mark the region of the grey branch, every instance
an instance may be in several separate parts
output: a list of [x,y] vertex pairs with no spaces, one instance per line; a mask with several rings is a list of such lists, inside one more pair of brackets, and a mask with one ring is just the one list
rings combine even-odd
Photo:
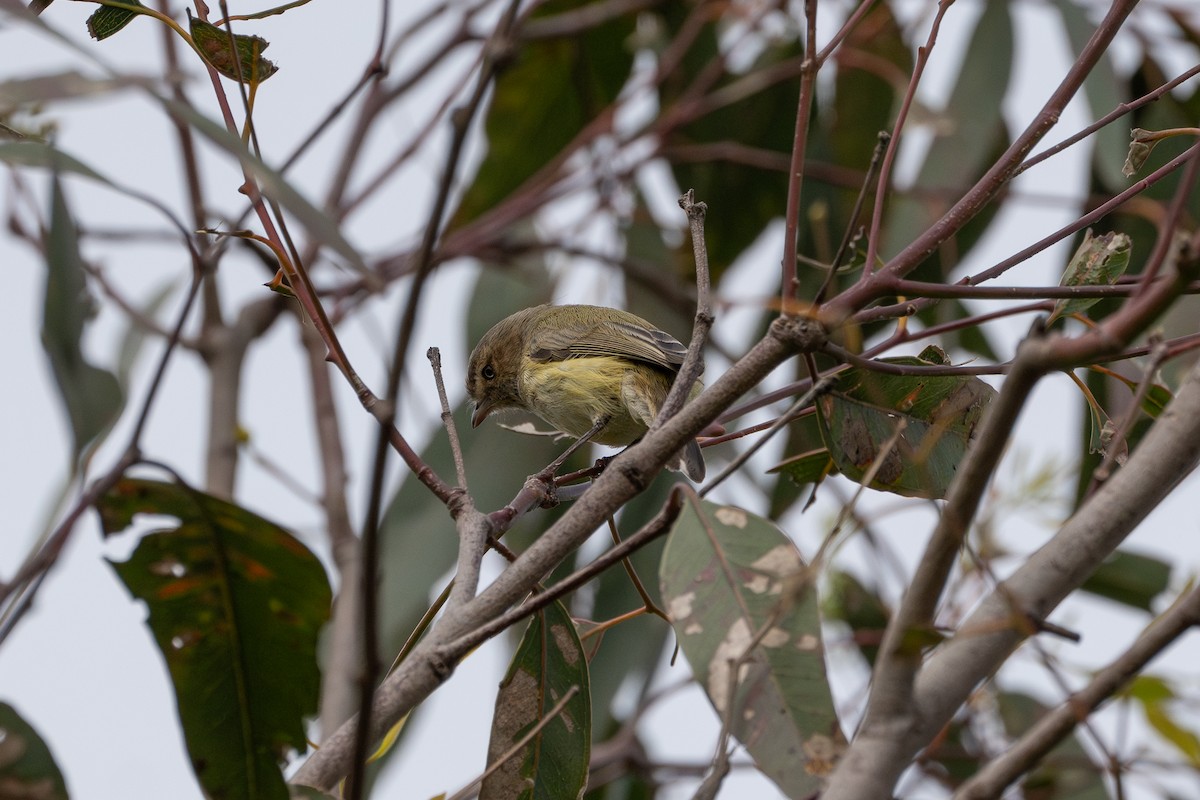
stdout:
[[931,741],[976,687],[993,674],[1026,637],[1028,626],[1013,623],[1018,614],[1038,619],[1046,618],[1070,592],[1074,591],[1200,462],[1200,364],[1192,369],[1173,401],[1120,470],[1063,525],[1054,537],[987,597],[950,639],[934,652],[917,675],[912,694],[911,713],[904,731],[864,728],[832,780],[823,800],[890,796],[896,777],[906,768],[917,751]]

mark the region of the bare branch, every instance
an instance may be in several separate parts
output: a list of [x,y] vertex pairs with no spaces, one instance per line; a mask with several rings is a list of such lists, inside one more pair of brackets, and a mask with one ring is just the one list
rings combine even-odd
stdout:
[[989,761],[960,787],[954,796],[955,800],[980,800],[997,797],[1072,732],[1076,725],[1119,691],[1165,649],[1176,641],[1191,628],[1200,624],[1200,588],[1194,588],[1153,621],[1124,653],[1097,672],[1086,686],[1040,719],[1001,755]]

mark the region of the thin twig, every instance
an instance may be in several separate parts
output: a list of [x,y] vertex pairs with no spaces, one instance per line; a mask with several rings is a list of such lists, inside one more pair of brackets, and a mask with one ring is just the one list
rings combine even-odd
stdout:
[[823,539],[816,553],[811,560],[810,569],[820,569],[830,548],[836,539],[846,521],[855,518],[857,505],[865,491],[874,481],[880,470],[886,462],[887,457],[897,445],[907,425],[906,419],[902,417],[897,420],[892,433],[878,448],[867,469],[860,480],[856,481],[857,485],[854,494],[843,503],[835,520],[829,531]]
[[[1034,119],[968,192],[934,223],[878,271],[873,272],[873,262],[868,260],[865,275],[870,273],[871,280],[862,280],[827,304],[826,311],[831,320],[838,320],[862,310],[871,300],[876,298],[887,281],[905,276],[979,213],[995,196],[1011,182],[1012,173],[1032,149],[1058,121],[1065,106],[1076,93],[1094,66],[1107,51],[1111,42],[1138,0],[1114,0],[1101,23],[1068,72]],[[877,236],[872,235],[869,245],[876,243]],[[886,166],[880,173],[890,172]]]
[[1147,664],[1191,628],[1200,624],[1200,587],[1192,590],[1152,622],[1125,652],[1095,673],[1088,685],[1037,721],[1003,754],[988,761],[960,787],[954,796],[954,800],[980,800],[999,797],[1007,787],[1036,764],[1071,732],[1081,719],[1085,719],[1144,669]]
[[462,450],[457,428],[449,404],[442,373],[440,348],[430,347],[427,351],[427,357],[431,364],[439,397],[442,421],[447,433],[455,466],[456,474],[458,481],[458,488],[466,491],[468,487]]
[[798,398],[786,411],[770,424],[765,435],[757,439],[752,445],[729,462],[718,475],[708,481],[698,492],[702,497],[732,475],[778,432],[798,417],[835,383],[835,377],[825,376]]
[[1164,94],[1200,73],[1200,65],[1196,65],[1178,76],[1135,100],[1128,103],[1120,103],[1110,112],[1095,122],[1055,145],[1027,159],[1013,173],[1014,178],[1030,168],[1083,140],[1110,123],[1156,100]]
[[862,235],[858,221],[872,182],[876,177],[892,135],[884,130],[878,133],[877,141],[853,207],[849,216],[847,226],[837,251],[830,263],[824,281],[814,296],[813,303],[818,304],[823,302],[828,291],[835,281],[837,273],[855,236]]
[[692,333],[687,352],[670,391],[664,400],[655,423],[655,428],[677,413],[687,400],[693,386],[703,371],[703,350],[714,320],[710,298],[710,272],[704,232],[704,225],[707,208],[705,203],[695,201],[694,192],[689,188],[677,201],[687,215],[695,262],[696,286],[697,291],[695,316]]
[[569,701],[571,701],[580,690],[579,685],[572,685],[546,714],[508,750],[502,754],[479,776],[449,798],[449,800],[465,800],[473,795],[475,787],[480,784],[510,760],[519,754],[530,741],[541,733],[543,729],[561,713]]
[[799,283],[796,273],[799,232],[800,205],[809,126],[817,73],[822,63],[815,53],[817,4],[816,0],[805,0],[806,35],[805,48],[806,57],[802,63],[799,93],[788,177],[788,188],[785,210],[785,240],[781,266],[782,270],[779,294],[782,313],[791,314]]
[[[1200,144],[1196,144],[1144,178],[1077,219],[1018,252],[987,269],[957,281],[961,285],[975,285],[994,278],[1065,238],[1088,227],[1126,203],[1186,164],[1200,151]],[[897,316],[897,309],[903,309],[903,315],[913,315],[937,301],[917,299],[895,306],[878,306],[860,311],[853,316],[855,323],[864,324],[880,319]],[[883,295],[896,293],[895,286],[902,285],[895,279],[880,273],[876,289]]]
[[[669,618],[665,612],[655,604],[638,575],[631,560],[627,557],[622,559],[622,564],[643,604],[645,611],[659,617],[665,621],[670,622]],[[620,546],[622,540],[614,519],[610,514],[607,523],[614,546]]]
[[892,130],[880,168],[868,237],[866,257],[859,283],[865,285],[874,274],[879,251],[884,208],[892,175],[892,169],[901,140],[904,126],[915,99],[916,92],[933,48],[936,43],[941,22],[953,0],[940,0],[937,7],[925,45],[918,49],[916,62]]
[[680,493],[688,490],[684,483],[675,486],[663,508],[658,514],[638,531],[575,572],[546,589],[530,596],[526,601],[458,639],[447,643],[446,650],[468,652],[497,634],[579,587],[666,532],[669,525],[673,523],[681,509]]
[[1093,471],[1091,483],[1088,490],[1088,495],[1110,477],[1117,462],[1117,453],[1122,446],[1127,447],[1126,443],[1133,426],[1142,413],[1142,404],[1154,382],[1154,377],[1167,355],[1167,349],[1163,341],[1156,341],[1151,344],[1150,362],[1146,365],[1143,379],[1139,384],[1126,412],[1113,434],[1100,465]]

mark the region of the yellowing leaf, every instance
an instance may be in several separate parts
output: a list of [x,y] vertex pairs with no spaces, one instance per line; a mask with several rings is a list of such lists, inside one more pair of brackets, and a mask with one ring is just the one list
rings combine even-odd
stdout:
[[269,42],[257,36],[245,35],[232,35],[233,45],[228,31],[189,15],[191,34],[196,48],[207,62],[223,76],[249,84],[261,83],[273,75],[278,68],[274,63],[262,57],[262,53],[269,46]]
[[[1059,284],[1065,287],[1111,285],[1124,273],[1129,264],[1132,244],[1130,237],[1124,233],[1110,232],[1094,237],[1089,229],[1069,263]],[[1046,325],[1062,317],[1085,310],[1100,301],[1099,297],[1072,299],[1059,299]]]
[[[908,496],[944,498],[985,409],[995,395],[995,390],[974,376],[898,375],[857,368],[844,372],[835,388],[817,401],[822,434],[837,470],[860,484],[874,470],[870,487]],[[886,364],[917,367],[946,366],[949,359],[937,347],[927,348],[920,356],[879,359]]]

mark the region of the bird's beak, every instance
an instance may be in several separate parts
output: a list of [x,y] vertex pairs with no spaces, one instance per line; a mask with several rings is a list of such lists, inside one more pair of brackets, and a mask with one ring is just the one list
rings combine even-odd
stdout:
[[494,403],[486,400],[481,400],[476,403],[474,412],[471,419],[472,427],[477,428],[495,408]]

